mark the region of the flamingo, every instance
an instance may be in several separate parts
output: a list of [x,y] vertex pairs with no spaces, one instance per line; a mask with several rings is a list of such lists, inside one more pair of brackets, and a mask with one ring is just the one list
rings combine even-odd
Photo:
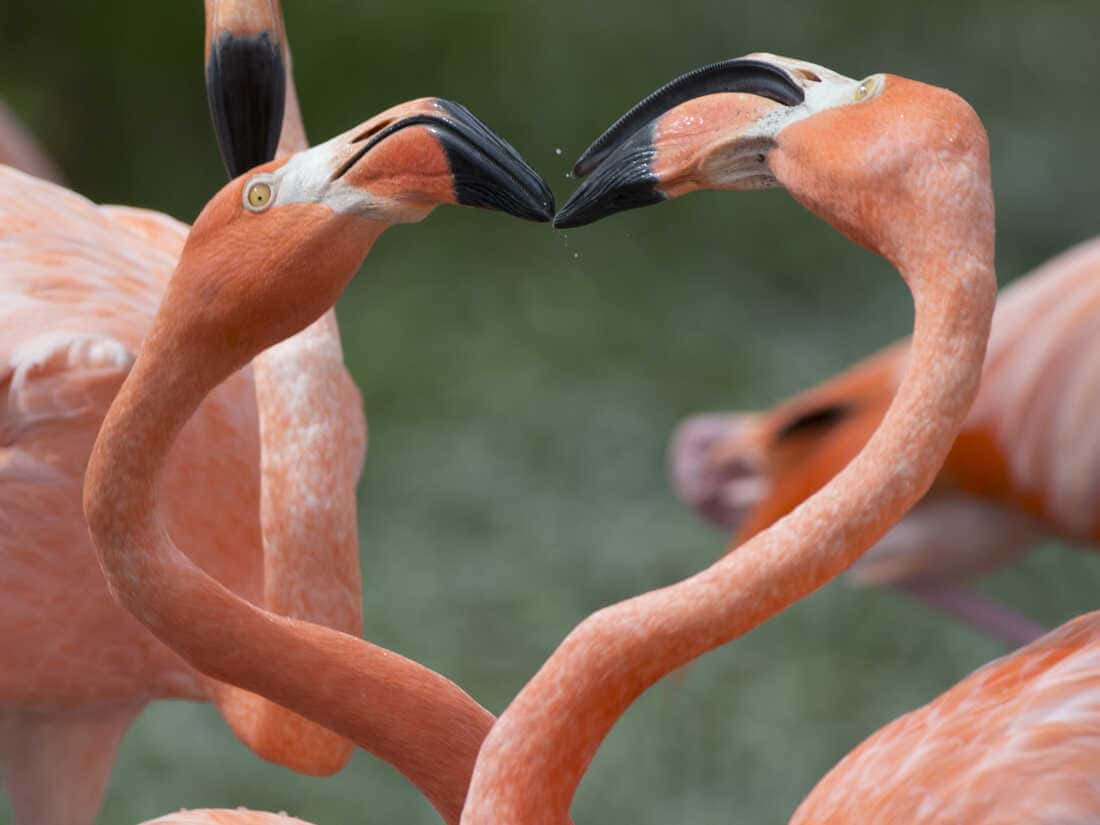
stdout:
[[[179,438],[194,425],[194,412],[213,398],[212,392],[258,353],[310,325],[330,309],[383,230],[393,224],[420,221],[440,202],[485,207],[544,222],[552,216],[552,194],[519,155],[462,106],[430,97],[399,105],[323,144],[264,165],[232,181],[213,198],[194,223],[145,342],[105,418],[86,470],[84,508],[91,536],[112,595],[163,642],[205,675],[266,697],[346,735],[402,772],[450,823],[457,823],[476,753],[494,718],[449,680],[397,654],[332,629],[272,613],[245,600],[207,574],[179,549],[159,494]],[[224,532],[210,541],[236,540]]]
[[[579,226],[624,209],[656,203],[700,189],[752,189],[779,186],[850,239],[892,262],[912,291],[916,312],[909,360],[897,393],[875,433],[852,462],[805,502],[740,548],[691,578],[598,611],[575,628],[500,717],[480,751],[462,820],[463,825],[533,825],[554,822],[568,809],[578,784],[605,735],[631,703],[664,675],[746,632],[838,575],[879,539],[930,487],[976,395],[995,299],[993,203],[986,132],[971,106],[949,91],[884,73],[856,81],[803,61],[762,54],[701,68],[668,84],[625,115],[582,156],[574,171],[591,175],[556,216],[557,227]],[[1097,736],[1100,640],[1094,616],[1076,622],[971,677],[923,710],[888,727],[834,771],[798,812],[795,821],[916,823],[1095,822],[1100,816],[1094,779],[1100,756]],[[886,740],[895,744],[888,755],[878,746]]]
[[[84,825],[95,819],[120,740],[133,720],[153,698],[212,700],[238,736],[260,756],[304,773],[322,775],[338,771],[351,755],[351,742],[245,691],[214,682],[190,668],[112,601],[96,564],[81,507],[80,493],[86,460],[103,416],[142,344],[188,229],[165,215],[123,207],[96,207],[70,191],[0,168],[0,242],[3,246],[0,322],[0,556],[6,573],[0,607],[0,764],[18,825]],[[265,353],[215,391],[182,437],[166,471],[168,529],[200,565],[244,596],[277,610],[357,634],[361,628],[355,487],[365,447],[365,426],[359,393],[343,366],[336,324],[331,314],[283,345]],[[263,0],[212,0],[206,6],[210,65],[239,65],[238,51],[258,41],[270,46],[247,72],[209,72],[213,105],[236,110],[290,85],[283,150],[305,140],[292,88],[283,74],[283,36],[279,7]],[[256,130],[279,136],[283,106],[268,105],[262,117],[242,124],[215,120],[230,171],[269,158],[275,143],[249,141]],[[267,85],[247,82],[257,74]]]
[[[859,585],[896,585],[1017,647],[1044,634],[1040,626],[956,583],[960,579],[987,573],[1022,556],[1048,533],[1076,542],[1100,543],[1100,520],[1095,505],[1100,498],[1100,443],[1088,413],[1100,403],[1095,329],[1100,318],[1100,238],[1073,247],[1002,291],[995,311],[989,351],[978,398],[931,491],[849,574]],[[670,453],[675,486],[680,496],[713,522],[736,531],[730,551],[775,521],[826,482],[858,451],[880,420],[897,387],[909,349],[901,341],[839,375],[763,413],[691,417],[678,428]]]

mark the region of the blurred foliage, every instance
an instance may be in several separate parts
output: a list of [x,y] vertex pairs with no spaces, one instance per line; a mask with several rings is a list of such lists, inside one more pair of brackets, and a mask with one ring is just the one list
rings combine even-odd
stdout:
[[[673,501],[665,484],[664,442],[678,418],[698,410],[765,406],[907,332],[912,314],[904,287],[887,265],[848,243],[781,193],[698,195],[564,234],[470,210],[442,209],[423,225],[389,232],[339,306],[349,364],[364,393],[372,442],[360,494],[368,636],[445,672],[497,713],[576,622],[601,605],[691,574],[718,556],[724,542]],[[629,105],[683,69],[748,51],[767,50],[804,57],[855,77],[886,70],[953,88],[973,103],[990,130],[999,217],[999,266],[1003,283],[1097,230],[1095,150],[1100,119],[1093,82],[1100,9],[1093,0],[878,3],[869,0],[663,3],[656,0],[427,0],[399,3],[285,0],[297,80],[311,136],[318,141],[402,99],[431,94],[460,99],[516,145],[564,199],[574,184],[564,175],[579,150]],[[857,592],[837,583],[743,639],[664,682],[630,710],[599,754],[573,808],[577,823],[780,823],[840,755],[888,720],[932,697],[1001,650],[894,594]],[[94,200],[150,206],[189,221],[223,180],[202,92],[202,4],[4,0],[0,9],[0,92],[57,158],[76,189]],[[260,762],[237,743],[210,707],[161,702],[146,713],[126,741],[101,822],[125,825],[180,807],[244,805],[291,812],[316,822],[431,823],[435,814],[396,773],[363,753],[335,780],[306,779]],[[1054,547],[983,584],[984,590],[1053,625],[1095,605],[1098,577],[1087,558]]]

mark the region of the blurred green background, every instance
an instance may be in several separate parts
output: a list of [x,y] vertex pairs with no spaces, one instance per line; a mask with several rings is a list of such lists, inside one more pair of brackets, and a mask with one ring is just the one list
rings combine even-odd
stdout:
[[[367,635],[452,677],[498,713],[574,624],[599,606],[689,575],[718,556],[724,541],[673,500],[666,483],[664,444],[678,418],[700,410],[766,406],[908,332],[912,309],[900,280],[883,262],[859,250],[779,192],[702,194],[564,234],[474,210],[441,209],[424,224],[388,232],[339,306],[348,361],[365,397],[372,442],[360,492]],[[433,94],[462,100],[519,148],[564,200],[574,185],[564,174],[587,142],[637,99],[689,67],[750,51],[768,50],[810,59],[854,77],[888,70],[952,88],[974,104],[991,134],[1002,284],[1097,230],[1095,153],[1100,126],[1094,77],[1100,9],[1093,0],[880,3],[863,0],[767,3],[537,0],[284,0],[297,80],[310,135],[319,141],[404,98]],[[1002,648],[889,593],[865,593],[836,584],[650,691],[624,718],[598,756],[573,806],[577,823],[783,823],[820,775],[873,729],[940,692]],[[203,96],[201,3],[4,1],[0,8],[0,92],[57,158],[75,189],[95,200],[153,207],[189,221],[223,181]],[[181,807],[246,805],[326,823],[436,823],[435,814],[395,772],[363,753],[335,780],[306,779],[260,762],[237,743],[211,707],[161,702],[144,715],[125,742],[100,822],[127,825]],[[1100,578],[1087,557],[1053,546],[981,586],[1050,625],[1093,607]]]

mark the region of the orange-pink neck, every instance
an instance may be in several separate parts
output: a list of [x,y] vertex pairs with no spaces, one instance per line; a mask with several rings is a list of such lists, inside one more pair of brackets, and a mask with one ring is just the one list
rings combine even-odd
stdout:
[[159,519],[156,490],[168,452],[176,437],[208,392],[255,354],[249,349],[265,336],[245,336],[252,344],[234,345],[207,325],[198,332],[194,319],[208,316],[207,308],[191,313],[185,275],[177,273],[140,355],[107,416],[89,462],[85,485],[85,512],[101,564],[114,596],[171,648],[208,676],[260,694],[348,737],[398,769],[422,791],[449,824],[457,822],[478,749],[494,718],[449,680],[397,654],[327,628],[278,616],[244,601],[202,572],[176,547]]
[[902,260],[902,272],[914,295],[916,315],[910,365],[899,392],[878,430],[858,457],[828,485],[785,518],[703,572],[680,583],[603,609],[582,622],[568,637],[497,722],[481,751],[462,825],[550,825],[566,814],[581,778],[603,739],[630,704],[660,678],[703,654],[738,637],[842,573],[928,490],[976,394],[995,296],[991,222],[981,222],[964,255],[954,255],[956,233],[948,230],[912,269]]

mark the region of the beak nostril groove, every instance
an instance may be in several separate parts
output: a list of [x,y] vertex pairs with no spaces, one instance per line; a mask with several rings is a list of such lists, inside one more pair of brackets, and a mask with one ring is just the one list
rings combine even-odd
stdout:
[[821,78],[815,73],[807,69],[801,68],[793,69],[793,73],[811,82],[821,82]]
[[354,137],[351,141],[352,144],[356,144],[368,139],[394,123],[395,119],[390,118],[382,121],[366,129]]

